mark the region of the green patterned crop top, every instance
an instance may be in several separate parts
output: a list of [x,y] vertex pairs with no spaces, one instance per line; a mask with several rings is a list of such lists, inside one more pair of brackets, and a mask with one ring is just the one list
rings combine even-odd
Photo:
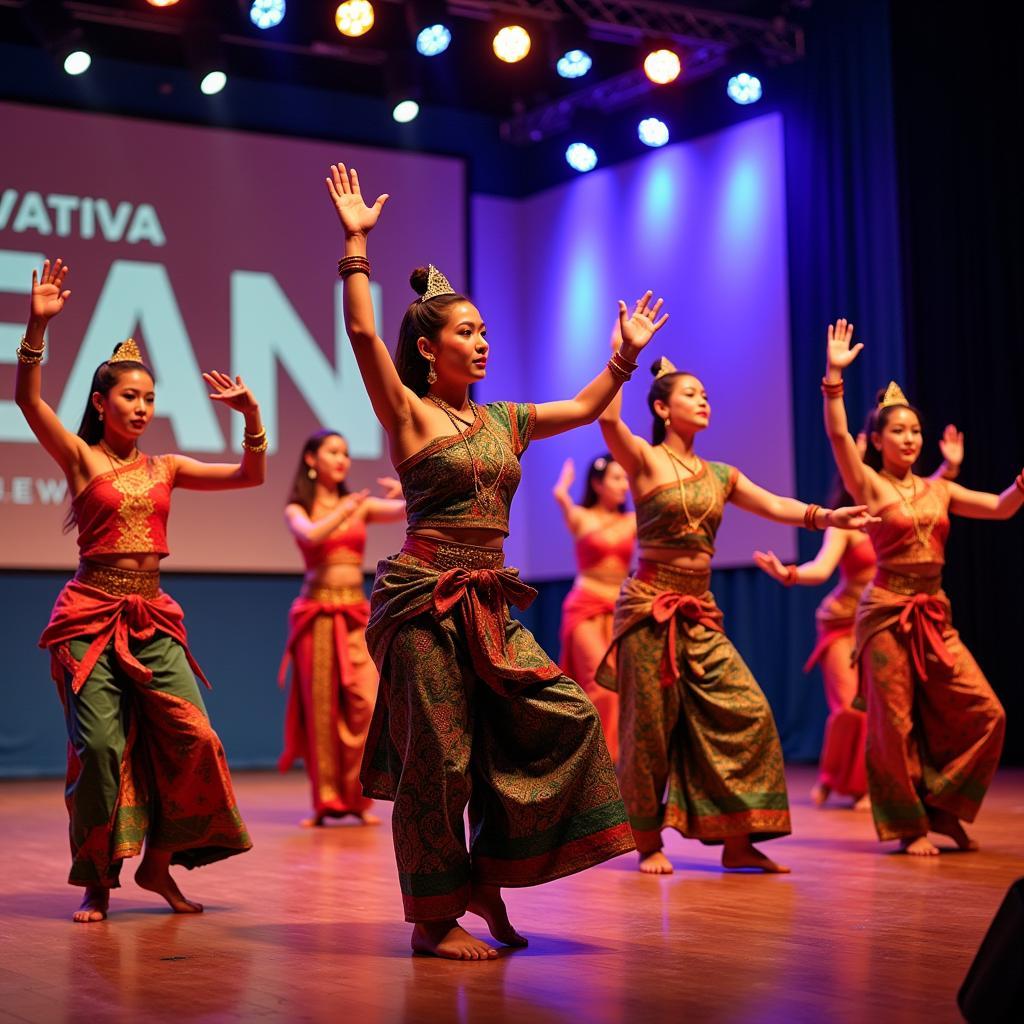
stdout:
[[641,547],[672,548],[714,554],[714,541],[721,523],[725,504],[738,479],[738,470],[726,464],[702,461],[701,468],[695,476],[682,480],[681,484],[675,481],[655,487],[636,502],[638,541]]
[[434,438],[419,451],[396,466],[406,501],[408,529],[424,528],[447,529],[496,529],[508,536],[510,504],[521,479],[520,459],[529,444],[536,418],[536,407],[532,404],[497,402],[477,407],[478,413],[472,425],[459,434]]

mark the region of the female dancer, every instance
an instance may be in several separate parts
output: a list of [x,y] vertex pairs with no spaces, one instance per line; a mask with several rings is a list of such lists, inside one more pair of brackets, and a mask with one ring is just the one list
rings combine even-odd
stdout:
[[754,678],[722,629],[722,616],[708,587],[714,544],[726,501],[777,522],[817,529],[827,526],[858,528],[868,520],[863,508],[825,509],[773,494],[752,483],[733,466],[701,460],[694,451],[695,435],[709,425],[710,407],[702,381],[661,358],[652,369],[656,376],[647,398],[654,420],[652,444],[633,434],[621,419],[621,398],[612,403],[599,420],[609,449],[628,474],[636,508],[640,557],[639,570],[624,583],[616,605],[613,645],[598,674],[598,683],[618,690],[620,702],[619,779],[644,873],[667,874],[674,869],[661,850],[664,827],[710,844],[723,844],[722,865],[728,868],[753,868],[768,872],[789,871],[757,850],[752,842],[789,834],[790,822],[781,747],[770,709]]
[[[863,710],[853,704],[858,695],[858,673],[852,661],[854,646],[854,619],[859,598],[875,572],[876,562],[871,541],[864,531],[844,531],[833,527],[826,530],[816,558],[800,565],[784,566],[773,552],[753,552],[756,565],[784,585],[816,586],[827,581],[838,567],[840,574],[839,584],[823,599],[816,612],[818,640],[803,670],[808,673],[816,663],[821,665],[828,711],[820,759],[818,779],[811,791],[812,803],[822,807],[832,792],[853,797],[855,810],[868,810],[865,747],[867,720]],[[939,444],[944,460],[933,477],[956,478],[963,458],[963,436],[954,425],[947,425]],[[848,504],[853,500],[839,481],[834,489],[834,504]],[[861,432],[855,442],[862,457],[866,454],[867,435]]]
[[1024,505],[1024,474],[999,495],[972,491],[950,481],[919,478],[912,471],[921,449],[921,418],[893,382],[884,394],[872,424],[865,463],[848,431],[841,374],[864,346],[851,344],[854,326],[843,319],[828,328],[826,375],[822,383],[826,429],[845,488],[879,517],[868,529],[878,563],[877,573],[861,598],[856,617],[856,651],[868,705],[867,778],[876,830],[881,840],[898,839],[905,853],[930,856],[939,852],[926,835],[931,831],[951,837],[961,849],[976,849],[960,821],[973,821],[998,764],[1005,731],[1005,713],[982,672],[952,626],[950,604],[940,585],[950,513],[981,519],[1009,519]]
[[207,682],[189,652],[181,607],[159,588],[159,561],[167,555],[166,525],[173,487],[210,490],[256,486],[264,480],[266,440],[257,403],[242,381],[215,371],[204,375],[213,399],[245,415],[246,433],[239,465],[213,465],[175,454],[152,457],[139,451],[138,442],[154,414],[154,379],[131,338],[97,368],[77,435],[67,430],[40,395],[45,326],[62,310],[71,293],[63,289],[69,269],[58,261],[33,274],[30,318],[18,352],[16,400],[34,434],[65,473],[72,500],[69,521],[77,527],[81,561],[76,575],[61,591],[39,645],[50,649],[53,676],[63,700],[69,738],[66,800],[70,816],[72,863],[69,882],[87,890],[74,921],[88,923],[106,918],[110,889],[118,887],[122,859],[146,852],[134,877],[138,885],[162,895],[176,913],[198,913],[202,906],[184,898],[168,871],[171,863],[194,868],[248,850],[252,844],[237,809],[223,748],[209,723],[194,673]]
[[628,575],[636,538],[636,516],[624,508],[628,490],[628,479],[622,467],[607,454],[593,460],[588,470],[582,504],[575,504],[568,493],[575,476],[573,460],[567,458],[552,493],[559,505],[574,539],[578,571],[575,581],[562,606],[560,667],[567,676],[578,681],[597,708],[612,761],[618,756],[618,696],[595,683],[596,671],[611,641],[614,604],[619,587]]
[[[420,297],[408,307],[400,332],[395,363],[376,332],[368,280],[367,238],[388,196],[366,207],[355,172],[334,164],[326,185],[345,232],[346,255],[338,264],[343,277],[346,327],[374,409],[388,436],[390,453],[404,488],[410,533],[401,553],[378,563],[366,640],[382,677],[361,774],[366,795],[394,801],[393,831],[406,919],[414,923],[412,949],[459,960],[493,959],[497,951],[464,931],[456,920],[469,909],[485,919],[495,939],[514,946],[526,943],[509,922],[499,887],[537,884],[578,871],[633,848],[597,713],[578,686],[562,674],[523,627],[509,616],[509,602],[524,608],[536,594],[502,563],[510,502],[520,479],[520,458],[532,439],[548,437],[594,420],[635,366],[634,358],[666,319],[646,293],[630,318],[620,302],[624,346],[600,375],[572,399],[537,406],[499,401],[480,408],[468,396],[469,385],[484,379],[489,345],[479,311],[433,267],[413,273],[412,283]],[[470,851],[466,849],[462,818],[468,802],[471,827]]]
[[284,685],[289,662],[295,666],[286,715],[285,746],[278,767],[285,772],[301,756],[312,787],[313,817],[302,824],[320,827],[326,819],[353,815],[364,824],[380,823],[368,810],[372,802],[363,796],[358,776],[378,682],[376,670],[367,651],[364,631],[369,617],[369,604],[363,591],[362,567],[368,523],[393,522],[404,518],[405,504],[397,481],[382,479],[388,498],[369,497],[367,490],[349,494],[345,482],[351,463],[347,441],[335,431],[321,430],[306,439],[284,515],[307,566],[302,591],[292,605],[289,618],[289,635],[278,681]]

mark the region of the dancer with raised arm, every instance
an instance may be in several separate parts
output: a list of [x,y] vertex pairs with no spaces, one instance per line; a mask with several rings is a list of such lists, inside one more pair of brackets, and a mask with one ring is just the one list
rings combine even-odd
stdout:
[[291,606],[285,656],[280,666],[279,681],[283,686],[290,663],[293,670],[285,723],[285,745],[278,767],[284,772],[301,756],[312,788],[313,817],[301,823],[318,828],[329,818],[355,817],[364,824],[380,824],[369,811],[372,802],[362,795],[359,773],[378,683],[377,673],[366,646],[365,629],[369,616],[369,603],[363,590],[363,564],[368,524],[401,521],[406,513],[398,480],[380,479],[387,496],[376,498],[364,490],[350,494],[345,483],[352,462],[346,439],[336,431],[322,430],[311,435],[304,444],[285,512],[286,521],[307,565],[302,590]]
[[929,832],[950,836],[962,850],[978,848],[961,823],[974,821],[998,764],[1005,732],[1005,713],[993,690],[953,626],[949,600],[942,589],[942,569],[951,513],[979,519],[1009,519],[1024,505],[1024,474],[1000,494],[977,492],[950,481],[921,478],[912,472],[922,444],[921,418],[894,382],[883,393],[869,432],[866,462],[862,460],[847,425],[842,375],[864,346],[851,344],[854,326],[842,318],[828,328],[826,372],[822,382],[825,427],[844,486],[879,518],[868,529],[877,560],[876,575],[861,597],[856,616],[855,648],[868,705],[867,774],[875,826],[880,840],[897,840],[908,855],[934,856],[939,850],[928,838]]
[[781,747],[770,708],[752,674],[724,632],[721,613],[709,588],[714,542],[727,502],[777,522],[815,529],[831,526],[856,529],[869,519],[863,508],[827,509],[770,493],[751,482],[736,467],[702,460],[694,451],[695,436],[709,425],[710,403],[702,381],[662,358],[651,368],[656,377],[647,397],[654,420],[652,443],[632,433],[621,418],[621,396],[599,418],[611,454],[628,473],[636,510],[640,559],[637,572],[624,583],[616,605],[613,646],[598,674],[598,682],[618,691],[620,703],[619,779],[640,858],[642,873],[670,874],[674,867],[662,851],[662,830],[669,827],[706,844],[723,844],[722,866],[778,873],[789,871],[753,846],[755,842],[789,834],[790,820]]
[[194,868],[249,850],[251,843],[236,806],[224,751],[208,720],[195,675],[207,682],[190,654],[180,606],[160,588],[159,561],[168,554],[167,525],[172,488],[215,490],[256,486],[264,481],[267,442],[256,401],[241,379],[215,371],[203,375],[214,399],[245,417],[244,453],[239,464],[208,464],[177,454],[149,456],[138,445],[154,414],[155,384],[135,342],[129,339],[96,369],[78,433],[67,431],[40,393],[46,325],[62,311],[71,293],[64,288],[69,269],[59,259],[32,277],[31,311],[25,335],[17,351],[16,401],[37,439],[64,472],[72,498],[68,524],[77,528],[81,561],[77,573],[62,589],[39,644],[50,651],[53,675],[64,705],[69,739],[66,796],[72,857],[69,884],[85,886],[85,897],[73,920],[86,924],[104,919],[124,859],[146,851],[134,878],[139,885],[162,896],[176,913],[197,913],[203,906],[183,897],[168,869],[172,863]]
[[[382,194],[370,207],[363,202],[356,172],[334,164],[326,184],[345,233],[345,257],[340,261],[347,331],[375,413],[388,436],[390,453],[407,499],[408,536],[401,553],[378,563],[366,640],[382,677],[361,777],[366,795],[395,801],[392,821],[401,890],[414,951],[463,960],[493,959],[498,952],[463,929],[457,920],[468,910],[484,918],[495,940],[513,946],[527,942],[509,923],[500,888],[542,883],[589,867],[634,848],[596,710],[576,683],[564,676],[526,629],[509,615],[509,603],[523,608],[536,596],[503,561],[510,503],[520,479],[520,460],[530,441],[552,436],[594,420],[635,368],[635,358],[666,319],[648,291],[629,316],[620,302],[623,344],[602,372],[572,399],[539,405],[496,402],[480,407],[469,397],[469,387],[485,378],[489,344],[480,311],[433,266],[413,272],[412,283],[418,295],[402,319],[395,362],[376,333],[365,244],[388,197]],[[462,819],[468,803],[471,834],[467,850]]]
[[[807,672],[820,663],[829,712],[820,755],[818,778],[810,793],[813,804],[823,807],[832,793],[853,797],[855,810],[868,810],[865,752],[867,720],[863,707],[854,705],[859,692],[858,673],[853,661],[855,612],[862,593],[874,574],[876,562],[871,541],[864,530],[850,531],[828,528],[816,558],[800,565],[784,565],[774,552],[753,552],[756,565],[785,586],[815,586],[828,581],[838,567],[840,582],[823,600],[816,611],[817,641],[803,671]],[[938,445],[944,460],[933,476],[955,479],[963,459],[963,436],[954,425],[947,425]],[[853,500],[838,479],[833,488],[833,505],[849,504]],[[863,432],[857,436],[857,446],[862,456],[866,454],[867,436]]]
[[614,607],[619,588],[628,575],[636,540],[636,517],[625,508],[629,481],[621,466],[607,454],[594,458],[587,471],[585,492],[581,504],[576,504],[568,493],[576,476],[573,461],[567,458],[552,492],[573,535],[578,571],[572,588],[563,602],[560,635],[560,665],[565,674],[579,682],[598,710],[610,756],[616,761],[618,750],[618,699],[616,694],[596,684],[596,672],[611,642]]

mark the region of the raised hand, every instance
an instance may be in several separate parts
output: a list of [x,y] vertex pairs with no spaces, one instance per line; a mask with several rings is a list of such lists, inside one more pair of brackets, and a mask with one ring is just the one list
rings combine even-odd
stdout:
[[786,568],[774,552],[768,552],[754,551],[753,556],[754,563],[767,574],[781,583],[789,583],[789,575]]
[[955,425],[949,424],[945,428],[939,442],[940,451],[944,459],[951,469],[959,469],[964,459],[964,436],[962,432],[958,431]]
[[203,378],[211,389],[209,396],[212,400],[222,402],[232,409],[242,413],[251,412],[259,406],[253,395],[239,375],[233,379],[226,374],[215,370],[203,373]]
[[567,494],[575,479],[575,470],[573,458],[567,458],[562,465],[559,476],[553,489],[553,493],[558,494]]
[[863,348],[861,343],[851,346],[854,326],[844,319],[838,319],[835,324],[829,324],[827,335],[827,368],[841,371],[851,364]]
[[382,488],[383,496],[386,500],[404,499],[404,494],[401,482],[396,478],[386,476],[377,478],[377,484]]
[[40,321],[47,321],[61,312],[71,292],[62,288],[70,268],[58,258],[51,267],[50,260],[45,260],[40,276],[34,268],[32,275],[31,306],[31,318]]
[[843,507],[833,510],[829,518],[830,525],[843,529],[856,530],[881,521],[879,517],[870,515],[865,504],[851,507]]
[[346,169],[345,164],[335,164],[330,167],[331,175],[326,180],[327,188],[343,228],[347,236],[362,235],[368,234],[376,224],[384,205],[389,198],[388,194],[379,195],[371,207],[366,205],[362,196],[357,173],[354,168]]
[[656,332],[664,325],[668,318],[667,312],[658,319],[658,314],[663,304],[663,299],[659,298],[653,305],[649,305],[653,292],[649,290],[636,301],[632,314],[628,314],[627,307],[624,301],[619,300],[619,330],[622,340],[622,353],[624,357],[634,356],[646,346]]

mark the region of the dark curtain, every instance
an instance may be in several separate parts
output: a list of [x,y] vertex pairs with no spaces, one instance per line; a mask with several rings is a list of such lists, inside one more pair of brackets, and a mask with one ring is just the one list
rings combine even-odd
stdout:
[[[892,7],[894,92],[903,248],[909,397],[922,409],[929,438],[950,420],[964,428],[968,448],[960,483],[979,490],[1000,491],[1010,484],[1024,461],[1024,408],[1019,390],[1024,382],[1024,220],[1021,168],[1014,157],[1024,105],[1024,63],[1019,52],[1023,17],[1016,5],[971,8],[949,3],[896,3]],[[1005,761],[1024,762],[1024,697],[1020,657],[1014,639],[1024,634],[1020,581],[1024,578],[1024,515],[1004,524],[954,518],[945,579],[956,623],[1009,712]]]

